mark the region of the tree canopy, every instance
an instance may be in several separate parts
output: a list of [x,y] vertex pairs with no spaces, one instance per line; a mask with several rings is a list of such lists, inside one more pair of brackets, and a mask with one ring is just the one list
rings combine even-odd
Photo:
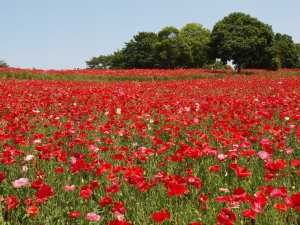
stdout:
[[101,55],[98,57],[92,57],[91,60],[87,61],[86,60],[87,68],[90,69],[107,69],[111,66],[112,60],[113,55],[104,56],[106,55]]
[[173,68],[177,68],[183,66],[183,62],[185,57],[190,57],[189,55],[188,46],[179,35],[179,31],[177,28],[170,26],[172,27],[167,27],[158,32],[158,40],[153,46],[155,60],[156,58],[160,63],[162,68],[173,69]]
[[291,36],[284,34],[276,33],[274,37],[274,44],[273,46],[274,56],[277,63],[277,67],[280,68],[292,68],[297,67],[299,60],[299,55],[298,51],[297,46],[293,41]]
[[296,68],[300,68],[300,43],[297,43],[295,44],[298,57],[298,61],[296,67]]
[[189,51],[187,55],[190,56],[185,58],[185,60],[184,65],[189,68],[193,68],[202,67],[206,64],[211,62],[208,57],[208,52],[209,48],[208,44],[210,40],[210,30],[205,28],[200,24],[196,23],[189,23],[184,26],[180,31],[180,37],[182,38],[183,42],[187,44],[188,50]]
[[127,69],[138,68],[136,69],[151,68],[155,68],[155,59],[153,58],[152,49],[153,44],[158,40],[158,35],[152,32],[140,32],[136,35],[135,35],[131,41],[125,44],[125,48],[122,50],[125,57],[125,68]]
[[252,17],[248,14],[240,13],[233,13],[222,19],[221,21],[217,22],[213,28],[211,36],[211,41],[210,45],[212,50],[212,55],[217,58],[220,58],[222,62],[226,62],[232,60],[240,72],[241,68],[263,68],[271,64],[272,60],[271,49],[274,35],[271,26],[263,23],[257,19]]

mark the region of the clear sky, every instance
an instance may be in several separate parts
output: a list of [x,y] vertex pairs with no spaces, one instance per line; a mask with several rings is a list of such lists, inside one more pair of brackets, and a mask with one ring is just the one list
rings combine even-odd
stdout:
[[179,29],[188,23],[199,23],[211,30],[216,22],[233,12],[241,12],[249,14],[263,22],[272,26],[274,32],[278,32],[292,36],[295,43],[300,43],[300,0],[207,0],[84,0],[0,0],[1,11],[0,16],[1,25],[0,38],[0,60],[3,60],[12,67],[21,68],[54,69],[63,69],[86,68],[85,62],[94,56],[111,54],[115,51],[124,47],[124,42],[129,42],[138,32],[145,31],[157,32],[167,26],[173,26]]

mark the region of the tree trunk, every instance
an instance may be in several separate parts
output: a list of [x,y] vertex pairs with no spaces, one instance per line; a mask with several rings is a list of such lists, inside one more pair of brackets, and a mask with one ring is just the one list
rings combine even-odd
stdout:
[[238,69],[238,73],[241,73],[241,67],[238,63],[237,67]]

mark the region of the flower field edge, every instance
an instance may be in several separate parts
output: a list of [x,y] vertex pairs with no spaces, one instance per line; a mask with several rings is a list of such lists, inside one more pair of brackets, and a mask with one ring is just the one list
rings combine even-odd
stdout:
[[220,78],[225,77],[247,76],[255,74],[256,75],[270,76],[283,75],[300,75],[300,69],[283,69],[275,71],[248,69],[239,74],[234,70],[229,69],[227,70],[219,70],[215,69],[211,70],[207,69],[176,69],[172,70],[152,69],[141,69],[119,70],[111,70],[107,69],[99,70],[92,69],[62,70],[46,70],[30,69],[8,68],[0,68],[0,77],[4,78],[23,79],[36,80],[34,79],[47,80],[54,80],[77,81],[102,82],[123,81],[161,81],[172,80],[195,79]]

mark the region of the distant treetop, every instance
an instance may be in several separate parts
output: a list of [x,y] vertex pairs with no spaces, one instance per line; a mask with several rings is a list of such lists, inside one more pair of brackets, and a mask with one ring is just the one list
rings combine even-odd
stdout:
[[0,61],[0,67],[7,67],[8,69],[9,66],[5,61],[1,60]]

